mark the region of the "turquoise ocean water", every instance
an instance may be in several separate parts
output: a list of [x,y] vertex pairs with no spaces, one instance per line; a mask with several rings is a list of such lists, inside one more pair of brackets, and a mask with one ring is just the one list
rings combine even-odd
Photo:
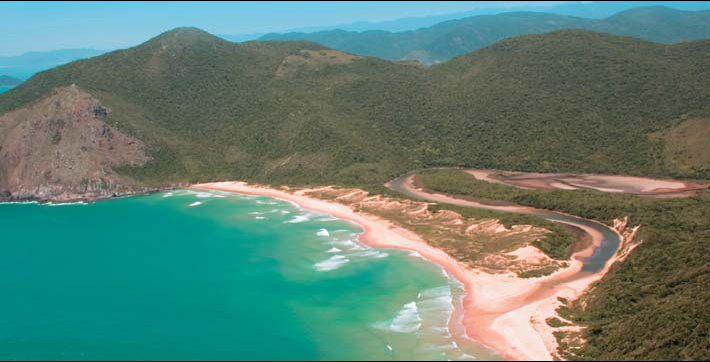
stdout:
[[0,360],[58,359],[63,360],[172,360],[228,359],[287,360],[408,360],[487,359],[496,357],[446,326],[453,306],[462,294],[462,288],[446,277],[440,269],[406,252],[364,248],[355,242],[359,230],[348,223],[297,208],[285,202],[267,198],[250,197],[211,192],[179,191],[85,205],[43,206],[32,204],[0,204],[0,291]]
[[12,88],[10,87],[6,87],[0,86],[0,93],[2,93],[7,91]]

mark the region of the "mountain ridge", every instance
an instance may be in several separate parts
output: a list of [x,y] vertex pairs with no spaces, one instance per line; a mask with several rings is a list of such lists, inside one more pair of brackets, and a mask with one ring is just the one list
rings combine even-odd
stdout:
[[543,33],[567,29],[580,29],[626,36],[634,36],[650,41],[671,43],[702,39],[710,37],[710,11],[684,11],[662,6],[636,8],[620,12],[604,19],[593,19],[536,12],[510,12],[493,15],[482,15],[446,21],[424,28],[402,32],[370,31],[359,32],[336,30],[308,33],[273,33],[262,36],[259,40],[311,40],[332,48],[360,55],[381,57],[390,60],[416,60],[429,64],[444,61],[456,56],[482,48],[495,42],[510,37],[534,33]]
[[106,53],[107,52],[101,50],[80,48],[78,49],[67,49],[52,51],[37,51],[29,52],[16,56],[6,56],[0,57],[0,73],[22,79],[27,79],[38,72],[71,62],[71,61],[88,58]]
[[[574,170],[704,178],[704,165],[695,163],[693,168],[672,165],[661,150],[664,140],[663,131],[695,112],[705,116],[702,56],[708,54],[708,40],[674,45],[661,45],[630,38],[576,30],[570,30],[508,39],[427,69],[334,51],[312,42],[263,42],[231,43],[194,28],[179,28],[160,35],[140,45],[46,71],[0,97],[0,114],[20,107],[59,87],[77,84],[113,109],[122,110],[109,116],[131,135],[146,142],[148,153],[170,152],[152,161],[164,166],[124,171],[157,182],[166,176],[146,173],[171,170],[169,180],[180,183],[208,175],[233,177],[273,180],[290,179],[305,183],[322,177],[348,182],[379,180],[411,167],[468,165],[524,169],[547,164],[546,170],[573,170],[569,152],[582,160],[592,156],[603,163]],[[543,156],[532,157],[509,145],[526,127],[535,129],[547,123],[567,138],[565,142],[528,143]],[[573,126],[551,118],[548,112],[564,118],[577,113],[587,120]],[[322,134],[329,145],[323,149],[310,147],[316,140],[303,129]],[[633,126],[591,127],[621,117]],[[609,145],[606,152],[583,140],[590,137]],[[641,107],[644,97],[669,107]],[[614,154],[636,151],[631,160],[618,159]],[[602,134],[607,131],[618,133],[610,144]],[[634,98],[632,108],[642,116],[629,114],[629,97]],[[695,57],[696,62],[683,62],[679,54]],[[230,154],[224,164],[216,161],[223,152]],[[187,159],[205,159],[201,165]],[[263,169],[259,175],[246,169]],[[444,134],[431,133],[438,126]],[[677,80],[666,75],[672,69]],[[691,99],[683,98],[685,94],[697,94]],[[382,159],[380,152],[393,156]]]

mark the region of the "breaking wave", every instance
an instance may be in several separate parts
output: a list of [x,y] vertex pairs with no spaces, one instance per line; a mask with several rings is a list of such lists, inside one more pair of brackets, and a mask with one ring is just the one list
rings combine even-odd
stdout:
[[76,202],[58,203],[50,203],[52,202],[44,204],[47,206],[64,206],[83,205],[89,205],[85,202]]
[[419,331],[422,325],[423,320],[419,314],[418,308],[416,302],[412,302],[405,304],[392,321],[385,323],[380,323],[375,326],[381,329],[384,329],[399,333],[413,333]]
[[227,193],[219,191],[207,191],[185,190],[179,191],[173,191],[165,193],[162,197],[165,198],[176,196],[193,196],[199,198],[224,198],[232,194]]
[[317,271],[322,272],[335,270],[339,268],[350,261],[348,258],[342,255],[336,255],[328,259],[315,264],[314,267]]
[[317,214],[311,213],[305,213],[307,214],[297,215],[293,217],[293,218],[289,220],[284,222],[285,223],[301,223],[306,222],[312,220],[315,216],[316,218]]

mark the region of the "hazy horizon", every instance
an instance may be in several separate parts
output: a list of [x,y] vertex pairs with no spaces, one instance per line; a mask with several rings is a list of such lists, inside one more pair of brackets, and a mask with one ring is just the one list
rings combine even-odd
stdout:
[[[27,53],[68,49],[91,49],[110,50],[134,46],[161,33],[177,27],[194,26],[217,35],[237,35],[290,31],[310,31],[335,28],[370,29],[400,29],[417,28],[418,21],[404,22],[393,27],[384,23],[417,18],[433,18],[427,24],[453,18],[525,9],[575,15],[579,9],[592,3],[583,1],[501,1],[477,1],[463,2],[447,1],[401,2],[387,1],[365,4],[361,2],[316,2],[310,1],[288,2],[246,2],[0,2],[0,11],[6,16],[0,27],[5,39],[4,46],[0,48],[0,56],[15,56]],[[584,14],[591,17],[637,6],[661,5],[690,10],[710,9],[710,2],[658,2],[643,2],[594,3],[595,13]]]

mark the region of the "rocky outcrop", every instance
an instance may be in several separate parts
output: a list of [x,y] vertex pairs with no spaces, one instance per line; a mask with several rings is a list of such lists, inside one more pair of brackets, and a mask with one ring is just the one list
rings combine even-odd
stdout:
[[122,132],[106,123],[110,110],[89,94],[73,85],[55,91],[41,100],[0,116],[0,199],[7,201],[30,200],[62,202],[123,196],[152,191],[147,188],[138,186],[135,182],[114,172],[113,168],[119,166],[141,166],[150,160],[141,141]]

